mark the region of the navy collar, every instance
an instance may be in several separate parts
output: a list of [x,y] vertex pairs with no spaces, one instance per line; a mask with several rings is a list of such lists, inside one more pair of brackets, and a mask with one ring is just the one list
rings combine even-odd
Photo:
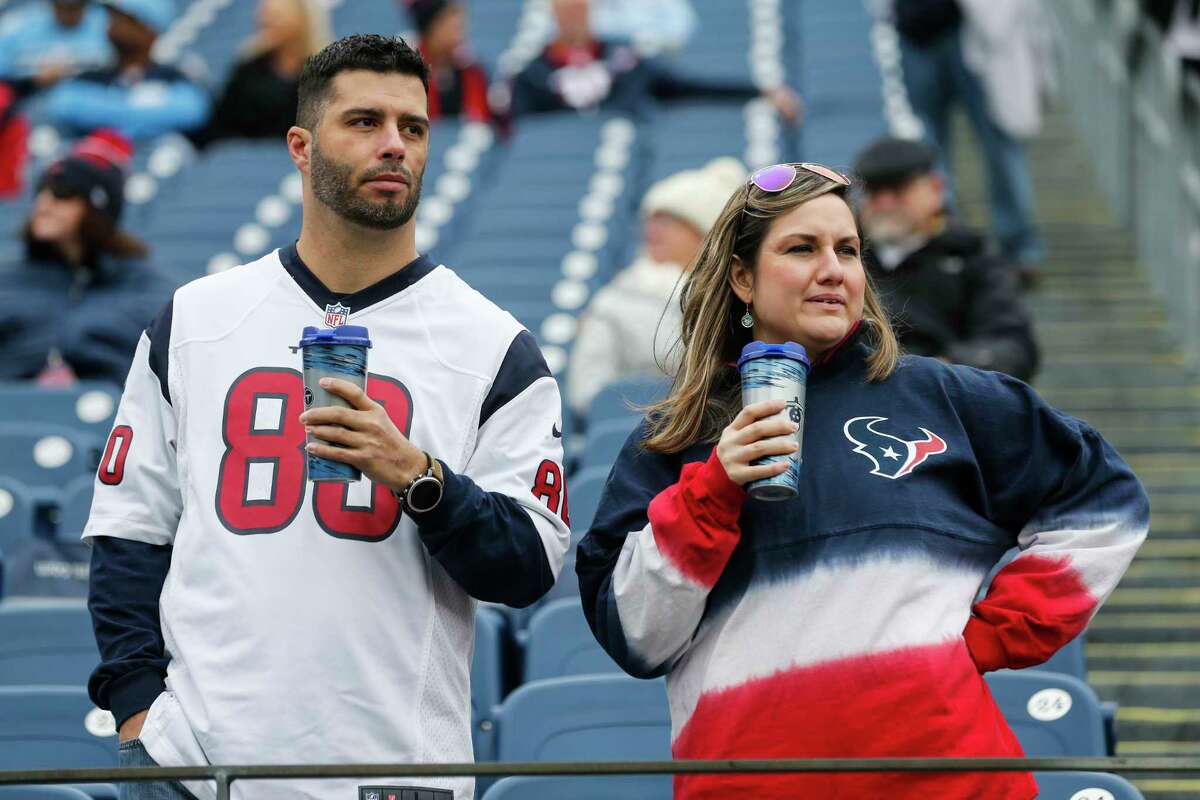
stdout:
[[296,283],[320,309],[339,304],[347,306],[354,312],[368,308],[410,287],[434,270],[437,265],[425,255],[421,255],[398,270],[370,286],[348,295],[339,295],[328,289],[311,271],[299,256],[295,242],[288,247],[279,249],[279,257],[282,265]]

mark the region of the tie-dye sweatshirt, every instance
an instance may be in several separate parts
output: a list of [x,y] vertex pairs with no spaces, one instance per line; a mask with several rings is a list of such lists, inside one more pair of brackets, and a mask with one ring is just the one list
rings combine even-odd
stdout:
[[[867,345],[858,334],[810,375],[799,496],[781,504],[750,500],[727,476],[710,442],[670,456],[641,449],[644,426],[632,435],[613,469],[592,528],[579,546],[577,564],[585,613],[599,642],[625,670],[638,677],[666,675],[675,758],[1006,756],[1022,753],[981,676],[983,672],[1039,664],[1081,632],[1119,580],[1148,532],[1147,496],[1128,466],[1091,426],[1048,407],[1028,386],[1002,375],[907,356],[890,379],[873,384],[865,380]],[[1029,774],[873,774],[808,776],[694,776],[675,779],[680,800],[734,796],[762,798],[1033,798],[1037,791]],[[988,572],[1013,547],[1020,554],[996,574],[983,601],[973,602]]]

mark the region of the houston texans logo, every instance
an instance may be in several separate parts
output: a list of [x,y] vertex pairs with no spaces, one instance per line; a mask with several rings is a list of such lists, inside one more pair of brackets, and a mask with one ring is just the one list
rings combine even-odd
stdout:
[[870,474],[891,479],[897,479],[909,474],[931,456],[947,452],[947,443],[934,433],[924,428],[918,428],[925,436],[924,440],[908,441],[877,430],[878,423],[887,422],[887,417],[865,416],[850,419],[844,424],[845,437],[856,446],[852,452],[861,454],[870,460],[874,467]]

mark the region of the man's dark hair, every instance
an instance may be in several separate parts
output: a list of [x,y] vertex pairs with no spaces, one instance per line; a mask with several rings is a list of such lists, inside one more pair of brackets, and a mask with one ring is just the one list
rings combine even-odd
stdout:
[[311,131],[315,129],[323,113],[333,80],[340,72],[362,70],[380,73],[397,73],[419,77],[427,92],[429,87],[429,68],[418,53],[401,38],[369,34],[355,34],[336,40],[306,60],[299,79],[296,124]]

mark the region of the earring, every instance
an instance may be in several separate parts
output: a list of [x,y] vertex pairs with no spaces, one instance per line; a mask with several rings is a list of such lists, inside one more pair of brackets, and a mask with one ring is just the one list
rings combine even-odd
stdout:
[[740,322],[743,327],[748,329],[753,327],[754,319],[751,313],[749,304],[747,304],[745,313],[741,318]]

